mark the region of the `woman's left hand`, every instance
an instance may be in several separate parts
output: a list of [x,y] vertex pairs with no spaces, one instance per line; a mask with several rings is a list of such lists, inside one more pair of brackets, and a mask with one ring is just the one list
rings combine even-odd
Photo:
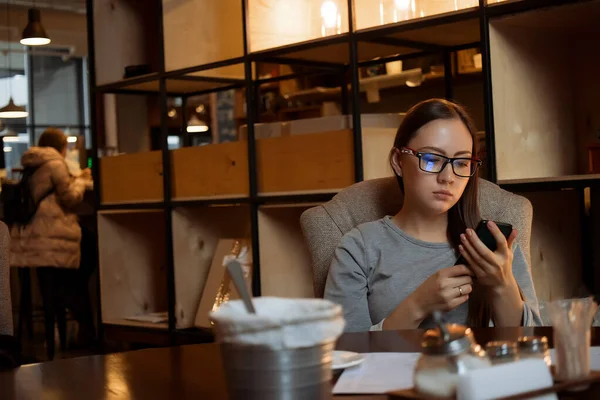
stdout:
[[461,244],[458,248],[476,277],[478,282],[486,286],[498,289],[504,288],[512,284],[514,281],[512,270],[513,256],[512,245],[517,235],[517,231],[513,229],[507,240],[494,222],[488,221],[487,227],[497,241],[497,250],[493,252],[478,238],[474,230],[468,228],[466,234],[461,234]]

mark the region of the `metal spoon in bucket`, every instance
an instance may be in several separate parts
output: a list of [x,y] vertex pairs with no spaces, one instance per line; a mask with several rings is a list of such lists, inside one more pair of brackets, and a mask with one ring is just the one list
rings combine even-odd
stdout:
[[244,279],[244,275],[242,267],[238,261],[233,260],[227,264],[227,269],[230,276],[233,282],[247,309],[248,313],[252,314],[256,314],[256,311],[252,301],[252,298],[246,287]]

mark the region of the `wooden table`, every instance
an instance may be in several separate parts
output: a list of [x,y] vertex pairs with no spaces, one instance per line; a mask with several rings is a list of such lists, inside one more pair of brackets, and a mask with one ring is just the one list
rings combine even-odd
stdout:
[[[8,372],[0,373],[0,399],[59,399],[63,400],[78,399],[208,399],[225,399],[225,386],[218,344],[206,344],[144,350],[107,355],[77,358],[27,366]],[[343,334],[338,343],[338,349],[361,352],[419,352],[420,331],[384,332]],[[492,340],[515,340],[521,335],[545,335],[552,343],[552,333],[550,328],[492,328],[474,331],[480,345]],[[386,396],[335,396],[336,399],[370,400],[386,399]],[[600,330],[596,327],[592,333],[592,345],[600,345]]]

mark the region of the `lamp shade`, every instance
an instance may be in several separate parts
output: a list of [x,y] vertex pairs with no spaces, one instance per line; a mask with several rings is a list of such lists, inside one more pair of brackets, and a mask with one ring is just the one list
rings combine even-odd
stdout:
[[11,97],[8,104],[0,109],[0,118],[24,118],[28,116],[28,112],[26,111],[25,107],[21,106],[17,106],[14,102],[12,97]]
[[35,8],[28,9],[28,23],[23,32],[22,37],[20,41],[21,44],[29,46],[38,46],[50,44],[51,40],[46,33],[45,29],[41,23],[41,15],[40,10]]
[[200,120],[196,115],[192,115],[188,122],[186,131],[189,133],[199,133],[206,132],[210,129],[209,128],[205,122]]

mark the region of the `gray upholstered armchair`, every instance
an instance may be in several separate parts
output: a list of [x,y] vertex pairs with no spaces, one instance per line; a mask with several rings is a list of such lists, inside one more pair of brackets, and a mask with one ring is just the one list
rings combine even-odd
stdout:
[[[334,252],[343,235],[361,223],[377,220],[387,215],[393,215],[401,208],[403,196],[400,191],[395,177],[365,181],[355,184],[341,191],[329,202],[307,210],[301,215],[301,226],[312,258],[314,292],[316,297],[323,297],[327,275]],[[482,218],[510,223],[518,230],[517,242],[521,247],[530,266],[530,240],[533,212],[531,202],[523,197],[509,192],[490,182],[480,179],[479,202]]]
[[10,268],[9,264],[10,246],[9,247],[10,239],[9,232],[7,227],[4,223],[0,221],[0,335],[13,335],[12,307],[11,304],[10,279]]

